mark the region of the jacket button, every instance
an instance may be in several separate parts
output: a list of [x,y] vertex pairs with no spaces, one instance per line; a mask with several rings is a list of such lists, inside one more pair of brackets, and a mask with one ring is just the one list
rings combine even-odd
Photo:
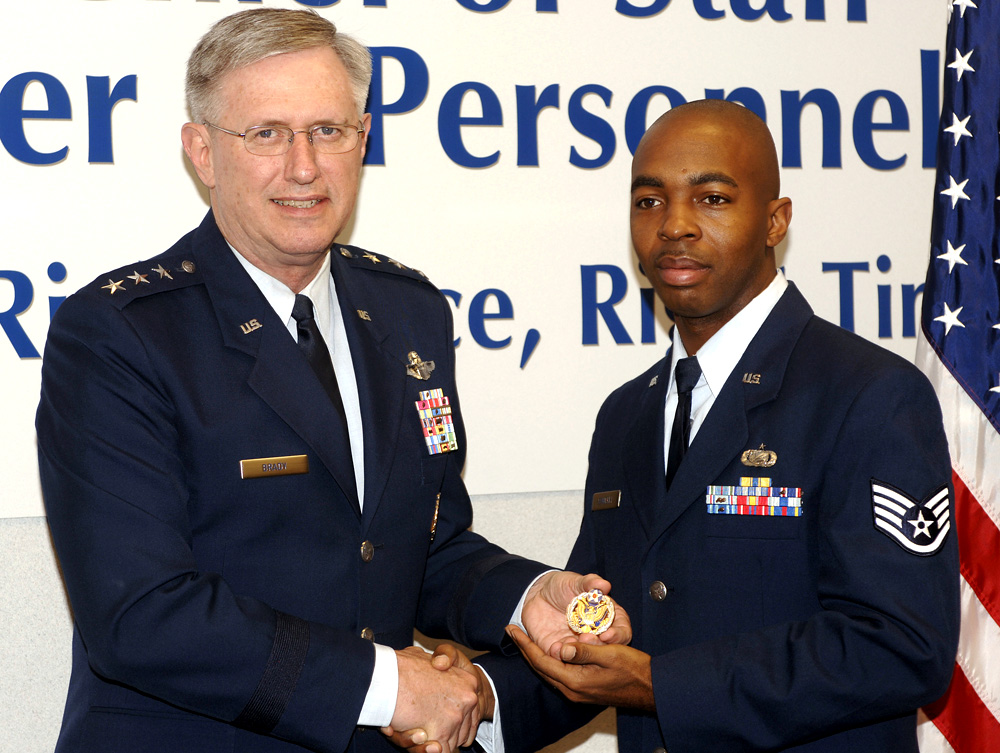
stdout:
[[667,593],[667,589],[663,582],[657,580],[650,585],[649,590],[650,595],[653,600],[659,602],[665,600]]
[[666,749],[661,747],[658,747],[654,749],[652,753],[667,753]]
[[371,641],[375,640],[374,639],[374,631],[370,628],[366,627],[361,631],[360,635],[363,639]]
[[371,562],[374,556],[374,546],[367,540],[361,544],[360,552],[362,560],[366,563]]

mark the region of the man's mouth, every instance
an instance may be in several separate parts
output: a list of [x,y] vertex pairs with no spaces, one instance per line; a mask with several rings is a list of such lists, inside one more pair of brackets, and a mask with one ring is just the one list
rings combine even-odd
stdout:
[[306,209],[310,208],[316,205],[320,202],[320,199],[306,200],[280,200],[274,199],[273,202],[281,206]]

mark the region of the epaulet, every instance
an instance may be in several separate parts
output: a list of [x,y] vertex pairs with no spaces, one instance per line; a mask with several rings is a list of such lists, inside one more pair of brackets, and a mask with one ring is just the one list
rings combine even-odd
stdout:
[[122,267],[98,278],[87,286],[95,294],[106,297],[121,310],[131,301],[151,295],[191,286],[202,281],[201,275],[194,262],[182,256],[161,256],[152,259]]
[[344,244],[335,244],[332,248],[332,252],[344,257],[351,266],[357,268],[365,268],[370,270],[386,272],[399,275],[430,284],[429,280],[425,274],[419,270],[407,266],[385,255],[378,255],[361,248]]

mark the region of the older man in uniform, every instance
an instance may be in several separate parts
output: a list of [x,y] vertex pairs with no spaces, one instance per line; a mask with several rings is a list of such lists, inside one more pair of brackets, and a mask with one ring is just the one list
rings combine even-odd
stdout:
[[484,683],[478,671],[435,671],[427,654],[411,646],[414,628],[483,648],[497,645],[521,598],[523,623],[532,635],[558,638],[565,601],[578,590],[607,582],[560,572],[541,576],[543,566],[511,556],[470,532],[471,506],[460,476],[466,446],[455,385],[452,324],[447,301],[421,274],[385,255],[334,242],[354,210],[370,118],[364,111],[371,66],[368,50],[313,12],[255,8],[223,19],[204,36],[188,62],[187,91],[192,120],[181,129],[184,150],[211,197],[211,209],[202,224],[162,255],[107,273],[65,301],[53,320],[45,352],[37,423],[40,470],[48,517],[75,619],[73,666],[59,752],[184,753],[379,750],[390,745],[372,726],[422,727],[445,751],[472,740],[482,709]]

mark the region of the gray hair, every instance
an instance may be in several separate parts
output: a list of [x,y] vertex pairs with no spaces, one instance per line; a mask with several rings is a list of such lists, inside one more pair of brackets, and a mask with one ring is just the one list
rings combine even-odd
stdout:
[[275,55],[329,46],[335,52],[347,71],[359,118],[363,115],[372,73],[371,54],[364,45],[352,37],[338,32],[334,24],[313,11],[270,8],[256,8],[235,13],[220,20],[201,38],[188,60],[186,80],[186,101],[193,122],[202,122],[218,117],[221,109],[220,90],[222,80],[226,74]]

